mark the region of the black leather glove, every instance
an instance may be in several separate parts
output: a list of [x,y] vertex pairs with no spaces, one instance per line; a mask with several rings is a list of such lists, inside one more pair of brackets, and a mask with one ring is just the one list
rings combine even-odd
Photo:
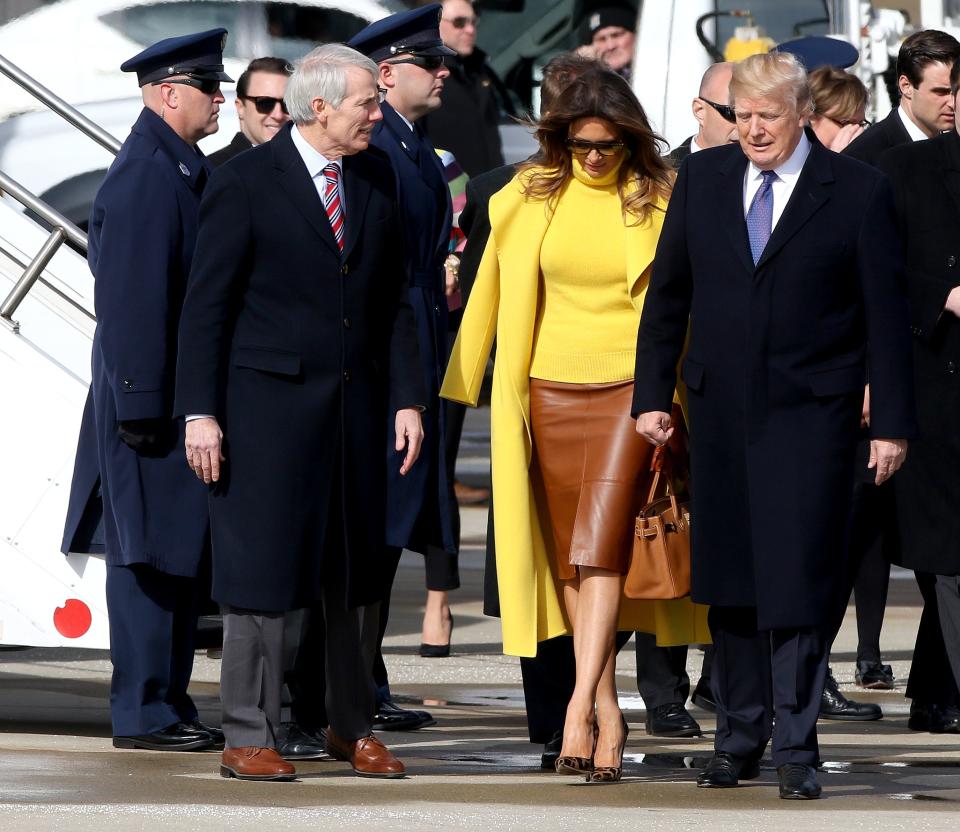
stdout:
[[168,418],[150,418],[143,419],[120,421],[118,428],[118,435],[125,444],[139,454],[150,457],[164,456],[171,450],[176,437],[176,431],[175,422]]

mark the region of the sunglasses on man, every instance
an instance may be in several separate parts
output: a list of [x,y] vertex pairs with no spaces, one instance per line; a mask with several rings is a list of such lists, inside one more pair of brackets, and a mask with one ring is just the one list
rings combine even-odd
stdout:
[[470,26],[476,27],[478,23],[478,16],[458,16],[448,20],[448,22],[456,29],[460,30]]
[[412,64],[427,70],[432,71],[436,70],[445,65],[445,56],[439,56],[411,55],[407,57],[388,61],[390,65],[405,64]]
[[274,111],[275,107],[279,104],[283,113],[288,115],[288,109],[283,99],[270,96],[239,96],[243,100],[253,102],[255,108],[258,113],[262,115],[268,115]]
[[700,97],[700,100],[712,107],[723,119],[731,123],[736,123],[736,117],[734,108],[728,105],[720,104],[704,98]]
[[166,84],[180,84],[193,87],[197,89],[206,95],[214,95],[220,91],[220,80],[206,78],[202,79],[190,77],[177,79],[166,79],[159,81],[153,82],[153,85]]

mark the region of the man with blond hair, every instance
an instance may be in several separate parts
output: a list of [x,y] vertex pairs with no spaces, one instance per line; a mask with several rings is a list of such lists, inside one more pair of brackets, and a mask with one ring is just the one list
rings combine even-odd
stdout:
[[678,363],[689,333],[689,346],[681,372],[688,394],[691,431],[693,600],[711,605],[710,622],[716,648],[713,687],[718,710],[715,754],[697,780],[700,787],[730,787],[758,775],[758,762],[770,738],[783,799],[818,798],[816,726],[835,608],[844,602],[846,535],[864,387],[869,372],[871,387],[871,465],[879,484],[902,465],[908,439],[916,436],[906,301],[902,292],[903,260],[889,184],[882,174],[811,143],[803,132],[813,105],[805,70],[792,55],[770,53],[750,57],[734,67],[730,89],[740,143],[691,155],[681,168],[666,217],[639,328],[634,406],[638,429],[652,444],[663,445],[673,433],[670,414]]

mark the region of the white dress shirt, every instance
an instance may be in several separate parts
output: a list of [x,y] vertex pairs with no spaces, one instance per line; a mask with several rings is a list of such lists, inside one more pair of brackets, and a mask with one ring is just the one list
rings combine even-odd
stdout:
[[[773,170],[777,175],[771,186],[773,197],[773,206],[771,231],[775,228],[793,192],[811,148],[810,142],[805,134],[801,134],[800,140],[792,155],[780,166]],[[749,207],[762,182],[762,171],[750,162],[745,173],[743,189],[743,208],[745,218],[749,210]]]
[[925,140],[929,137],[909,118],[902,105],[898,107],[897,113],[909,135],[913,142]]

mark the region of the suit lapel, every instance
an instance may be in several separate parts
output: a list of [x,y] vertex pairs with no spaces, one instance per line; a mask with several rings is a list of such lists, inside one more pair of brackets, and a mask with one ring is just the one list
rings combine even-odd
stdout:
[[[294,145],[288,129],[277,134],[269,143],[274,159],[274,164],[279,172],[281,189],[328,247],[339,257],[341,252],[335,239],[322,201],[299,153]],[[349,213],[347,219],[349,230]],[[347,201],[347,208],[351,207]]]
[[742,152],[733,154],[722,164],[719,170],[723,177],[720,184],[721,217],[730,219],[721,223],[724,228],[737,255],[748,272],[752,274],[755,269],[750,249],[743,207],[743,179],[747,165],[746,157]]
[[756,266],[756,273],[759,274],[762,266],[776,254],[830,198],[829,192],[826,186],[834,179],[829,157],[830,152],[819,145],[813,145],[789,200]]
[[951,130],[935,139],[939,143],[943,162],[944,172],[943,180],[945,187],[960,212],[960,138],[955,131]]
[[346,228],[343,255],[344,261],[349,256],[359,237],[371,191],[371,185],[367,177],[360,157],[349,156],[343,158],[343,181],[345,189],[345,224]]

